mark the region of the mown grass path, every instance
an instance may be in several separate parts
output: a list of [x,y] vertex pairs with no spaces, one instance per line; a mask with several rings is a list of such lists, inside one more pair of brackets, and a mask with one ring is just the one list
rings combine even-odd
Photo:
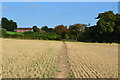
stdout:
[[68,76],[68,62],[67,64],[68,60],[67,51],[67,47],[64,41],[63,44],[61,51],[58,56],[58,64],[56,72],[55,78],[67,78]]

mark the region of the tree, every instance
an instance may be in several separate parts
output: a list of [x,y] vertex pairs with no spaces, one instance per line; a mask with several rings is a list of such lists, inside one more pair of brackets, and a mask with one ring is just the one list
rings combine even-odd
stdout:
[[47,32],[48,32],[49,28],[47,26],[43,26],[41,29]]
[[12,20],[8,20],[7,18],[3,17],[1,21],[2,27],[3,28],[7,30],[8,31],[15,31],[13,30],[17,28],[17,23]]
[[109,32],[107,33],[111,32],[110,33],[114,31],[114,29],[113,29],[115,25],[114,23],[115,19],[115,13],[114,15],[113,11],[107,11],[109,12],[101,13],[99,14],[97,18],[98,19],[99,19],[97,23],[97,25],[99,29],[101,32],[101,33],[104,32]]
[[14,29],[17,29],[17,23],[12,20],[10,20],[9,23],[10,24],[9,31],[14,31]]
[[96,27],[98,32],[99,33],[97,33],[99,38],[98,38],[100,42],[112,42],[113,40],[113,34],[115,25],[115,21],[116,17],[114,13],[112,12],[114,11],[106,11],[108,12],[100,13],[97,18],[98,19],[99,19],[96,26],[98,27]]
[[86,26],[85,24],[73,24],[75,25],[70,25],[68,30],[68,34],[71,40],[72,39],[78,40],[78,39],[82,33],[83,33]]
[[46,32],[54,32],[54,29],[52,28],[48,28],[48,26],[42,26],[44,27],[40,28]]
[[33,26],[33,32],[40,32],[40,30],[37,26]]
[[85,40],[85,39],[89,41],[96,42],[104,42],[108,43],[115,42],[120,42],[120,37],[119,39],[120,31],[120,14],[114,14],[113,11],[109,11],[102,13],[98,14],[98,17],[95,19],[98,19],[97,24],[97,25],[92,26],[86,29],[83,35],[84,37],[83,36],[84,40]]
[[115,25],[113,34],[115,41],[116,42],[120,43],[120,36],[119,38],[120,34],[120,14],[116,14],[115,17],[116,15]]
[[8,30],[10,26],[9,21],[7,18],[3,17],[1,21],[2,27],[3,28]]
[[67,28],[63,25],[59,25],[54,28],[54,29],[57,34],[61,35],[62,39],[66,39],[67,37]]
[[3,17],[1,21],[2,25],[2,29],[3,28],[9,31],[15,31],[13,30],[17,28],[17,23],[12,20],[8,20],[8,19]]

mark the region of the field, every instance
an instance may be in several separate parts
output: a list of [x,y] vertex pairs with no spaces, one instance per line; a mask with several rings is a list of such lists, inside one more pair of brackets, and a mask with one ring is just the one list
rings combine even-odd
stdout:
[[118,51],[118,47],[117,45],[113,45],[99,44],[83,43],[67,43],[68,52],[66,53],[68,53],[69,63],[72,74],[73,73],[71,77],[80,78],[117,78],[118,76],[118,56],[117,58],[118,54],[117,55]]
[[23,33],[17,32],[7,31],[7,33],[11,35],[16,34],[21,34]]
[[7,39],[3,39],[2,46],[3,44],[2,65],[2,77],[5,78],[117,78],[118,76],[118,44],[108,44],[100,43],[102,44],[96,43],[90,43],[70,42],[54,41],[34,40],[23,40]]

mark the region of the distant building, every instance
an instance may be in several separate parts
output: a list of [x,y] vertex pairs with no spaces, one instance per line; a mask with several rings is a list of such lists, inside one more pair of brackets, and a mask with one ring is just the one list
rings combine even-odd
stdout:
[[33,31],[33,29],[31,28],[18,28],[13,31],[18,32],[26,32]]
[[[33,29],[31,28],[18,28],[13,31],[18,32],[23,32],[21,33],[26,32],[32,31],[33,33]],[[43,33],[47,31],[45,31],[40,29],[39,28],[40,32],[44,32]]]

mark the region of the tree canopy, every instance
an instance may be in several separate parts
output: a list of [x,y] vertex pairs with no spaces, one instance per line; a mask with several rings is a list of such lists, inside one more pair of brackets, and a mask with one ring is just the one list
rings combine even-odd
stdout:
[[54,32],[54,29],[52,28],[48,28],[48,26],[42,26],[44,27],[40,28],[46,32]]
[[63,25],[59,25],[54,28],[54,29],[57,34],[61,35],[62,39],[66,39],[67,35],[67,27],[66,27]]
[[2,28],[6,29],[8,31],[14,31],[14,29],[17,29],[17,23],[12,20],[8,20],[7,18],[3,17],[1,21],[2,24]]
[[40,32],[40,30],[37,26],[33,26],[33,31],[36,32]]

